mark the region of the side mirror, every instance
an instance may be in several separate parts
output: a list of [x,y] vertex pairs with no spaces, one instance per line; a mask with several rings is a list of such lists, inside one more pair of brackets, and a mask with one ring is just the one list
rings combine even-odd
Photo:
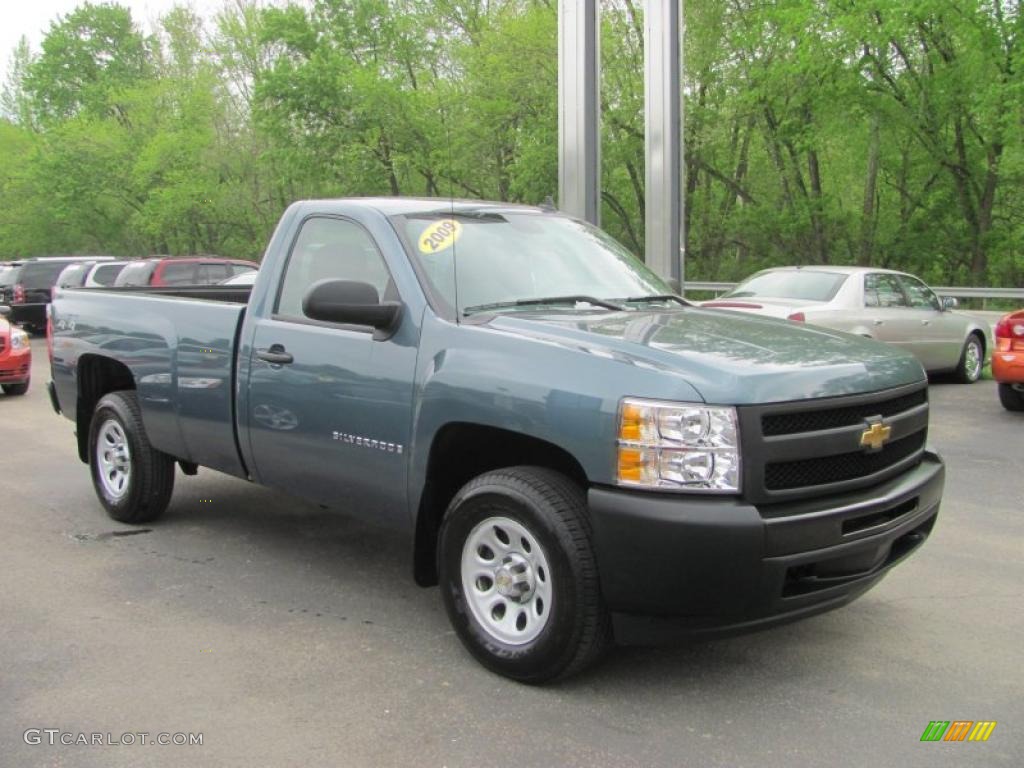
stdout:
[[942,305],[942,309],[945,311],[956,309],[958,306],[958,301],[955,297],[947,296],[943,296],[941,299]]
[[375,334],[375,338],[386,338],[397,325],[401,307],[397,302],[381,302],[376,289],[368,283],[333,279],[328,279],[314,283],[303,298],[302,307],[304,314],[311,319],[334,323],[375,327],[380,334]]
[[11,314],[11,308],[6,305],[0,305],[0,317],[5,317]]

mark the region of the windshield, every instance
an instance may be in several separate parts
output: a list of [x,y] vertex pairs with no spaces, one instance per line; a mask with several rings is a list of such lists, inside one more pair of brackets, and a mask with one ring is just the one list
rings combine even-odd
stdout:
[[140,286],[148,285],[151,275],[156,265],[155,261],[140,261],[125,266],[123,270],[118,274],[114,281],[114,286],[118,287],[127,286]]
[[670,294],[671,289],[616,241],[599,229],[563,216],[524,212],[491,213],[483,210],[474,212],[435,212],[394,217],[398,227],[405,234],[414,255],[436,294],[460,314],[501,305],[548,298],[560,298],[556,303],[574,305],[573,297],[588,297],[603,300]]
[[751,297],[819,301],[830,301],[836,294],[848,276],[841,273],[813,270],[785,270],[760,273],[738,285],[735,289],[721,297],[725,299]]
[[86,273],[93,267],[90,263],[69,266],[62,271],[58,278],[58,285],[61,287],[76,287],[81,286],[84,282]]

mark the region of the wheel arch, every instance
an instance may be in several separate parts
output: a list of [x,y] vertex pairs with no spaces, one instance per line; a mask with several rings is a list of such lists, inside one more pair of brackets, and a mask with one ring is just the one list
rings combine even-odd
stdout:
[[981,344],[982,364],[984,365],[985,356],[989,347],[987,334],[984,329],[976,325],[972,325],[968,330],[968,332],[965,338],[965,342],[970,339],[971,335],[977,337]]
[[437,542],[441,521],[448,506],[457,491],[473,478],[491,470],[520,465],[540,466],[560,472],[586,488],[588,481],[586,473],[578,460],[563,448],[542,439],[522,433],[490,426],[463,422],[448,423],[437,431],[431,444],[427,465],[426,479],[417,510],[414,540],[413,569],[416,583],[422,586],[432,586],[438,583],[437,556]]
[[84,463],[89,462],[89,448],[88,441],[91,422],[95,406],[103,396],[115,391],[136,389],[135,380],[129,368],[123,363],[112,358],[95,354],[85,354],[78,359],[76,380],[77,384],[76,413],[75,419],[79,459]]

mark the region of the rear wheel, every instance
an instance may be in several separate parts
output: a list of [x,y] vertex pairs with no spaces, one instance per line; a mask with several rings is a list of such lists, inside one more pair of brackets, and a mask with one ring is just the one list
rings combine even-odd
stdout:
[[107,394],[97,403],[90,426],[89,445],[90,469],[96,494],[112,519],[127,523],[143,523],[157,518],[167,507],[173,491],[175,462],[173,458],[153,448],[146,435],[136,394],[130,391]]
[[981,340],[975,333],[968,337],[963,348],[960,361],[955,373],[956,379],[961,383],[967,384],[976,382],[980,378],[984,362],[984,346]]
[[6,384],[1,386],[5,394],[11,396],[18,396],[26,394],[30,385],[30,379],[24,382],[15,384]]
[[1004,408],[1011,411],[1024,411],[1024,392],[1019,389],[1015,389],[1013,385],[1006,383],[1000,383],[998,388],[1000,401]]
[[448,616],[463,644],[488,669],[521,682],[539,683],[572,674],[595,662],[611,641],[610,622],[601,599],[583,491],[567,477],[545,468],[516,467],[483,474],[459,491],[449,506],[439,537],[440,584]]

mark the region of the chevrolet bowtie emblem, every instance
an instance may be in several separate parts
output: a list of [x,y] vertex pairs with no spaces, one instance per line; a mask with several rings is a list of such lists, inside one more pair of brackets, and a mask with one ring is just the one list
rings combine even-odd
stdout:
[[874,422],[861,434],[860,441],[860,446],[868,450],[868,452],[878,452],[890,438],[892,431],[891,426],[885,425],[880,422]]

